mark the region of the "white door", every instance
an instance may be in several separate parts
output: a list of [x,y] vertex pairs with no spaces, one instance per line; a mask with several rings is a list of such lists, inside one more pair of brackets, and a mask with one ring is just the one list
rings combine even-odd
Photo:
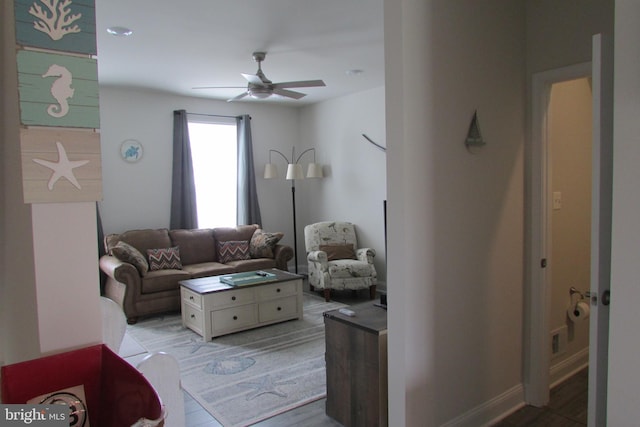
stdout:
[[597,34],[593,39],[592,80],[593,106],[593,144],[592,170],[593,188],[592,195],[591,294],[590,340],[589,355],[589,388],[588,427],[606,426],[608,345],[609,331],[609,291],[611,267],[611,231],[613,140],[613,44],[610,39]]

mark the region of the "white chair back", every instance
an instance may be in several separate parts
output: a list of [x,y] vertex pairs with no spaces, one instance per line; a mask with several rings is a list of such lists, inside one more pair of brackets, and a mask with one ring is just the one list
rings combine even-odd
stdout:
[[100,302],[102,314],[102,339],[109,349],[118,355],[126,330],[126,316],[118,304],[109,298],[104,297],[100,297]]
[[164,352],[150,353],[137,365],[137,369],[142,373],[156,390],[162,401],[167,415],[165,421],[165,426],[170,427],[185,427],[184,395],[181,387],[179,365],[176,359],[172,356]]

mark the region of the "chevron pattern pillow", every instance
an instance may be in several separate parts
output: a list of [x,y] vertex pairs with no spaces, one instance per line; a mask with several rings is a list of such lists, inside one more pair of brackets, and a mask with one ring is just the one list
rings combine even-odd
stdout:
[[179,247],[175,246],[176,247],[157,249],[151,249],[147,250],[147,254],[149,262],[149,270],[151,271],[167,269],[182,269],[182,265],[179,251]]
[[220,263],[226,263],[230,261],[239,260],[245,260],[250,259],[249,241],[231,241],[218,242],[218,258]]

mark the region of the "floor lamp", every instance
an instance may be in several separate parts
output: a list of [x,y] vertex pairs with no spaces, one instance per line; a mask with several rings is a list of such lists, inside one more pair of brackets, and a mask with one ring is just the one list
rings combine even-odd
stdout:
[[295,147],[293,147],[291,159],[288,159],[284,154],[277,150],[269,149],[269,163],[265,165],[264,174],[264,179],[273,179],[278,177],[277,166],[272,163],[271,154],[275,153],[279,154],[287,163],[287,167],[286,180],[291,180],[292,207],[293,211],[293,227],[294,253],[295,273],[298,274],[297,249],[297,236],[296,213],[295,190],[295,181],[299,179],[304,179],[303,167],[299,163],[302,157],[307,153],[313,152],[313,162],[309,163],[306,176],[308,178],[323,178],[322,166],[315,161],[315,149],[311,148],[304,151],[296,158],[295,153]]

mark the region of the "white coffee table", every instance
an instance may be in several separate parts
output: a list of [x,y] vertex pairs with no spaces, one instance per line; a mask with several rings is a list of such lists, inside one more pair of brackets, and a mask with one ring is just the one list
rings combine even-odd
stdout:
[[275,269],[264,270],[277,276],[267,283],[249,285],[234,287],[221,282],[219,276],[214,276],[180,281],[181,291],[181,309],[183,326],[187,327],[199,334],[207,341],[219,336],[288,320],[303,318],[302,300],[303,276]]

